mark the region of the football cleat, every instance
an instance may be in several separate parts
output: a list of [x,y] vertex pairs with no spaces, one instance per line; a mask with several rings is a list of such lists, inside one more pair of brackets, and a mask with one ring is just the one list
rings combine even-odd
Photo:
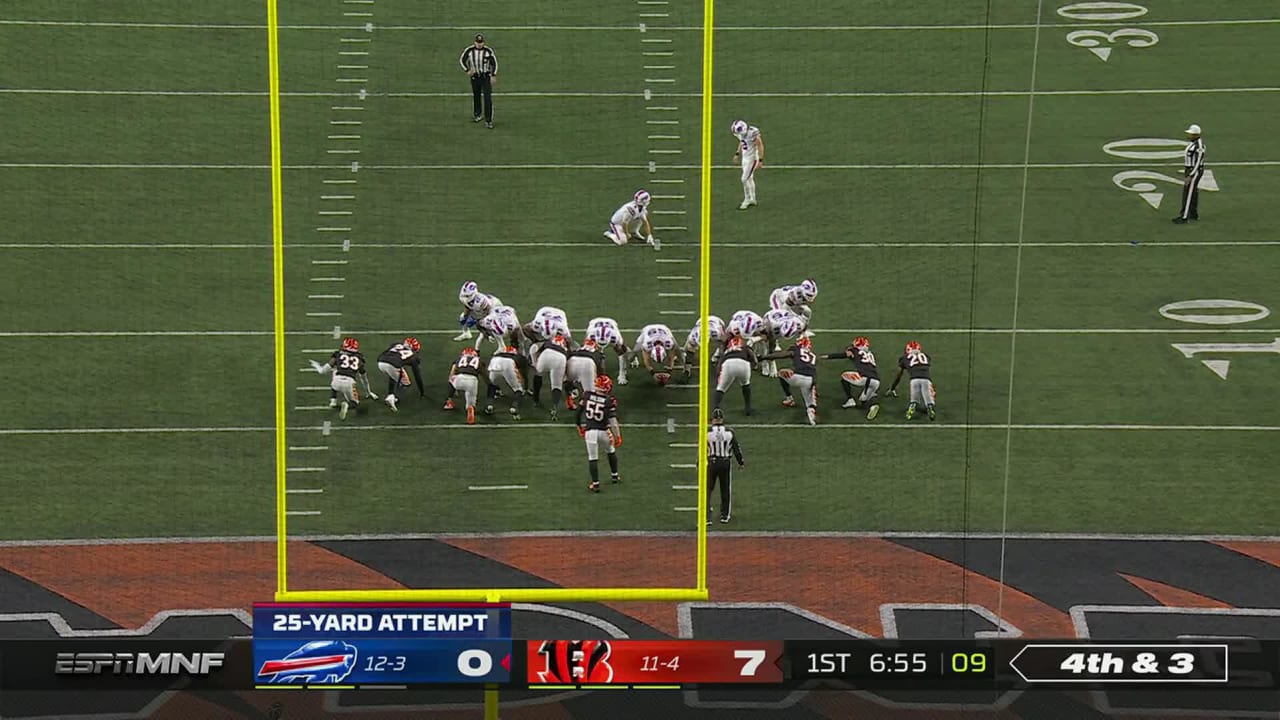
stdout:
[[934,405],[927,405],[927,411],[930,421],[936,421],[936,410]]
[[850,397],[843,403],[842,408],[848,409],[857,407],[857,399]]
[[552,421],[558,420],[558,409],[553,406],[549,410],[549,416]]
[[806,414],[808,421],[809,425],[816,425],[816,409],[811,407],[807,409]]
[[620,483],[621,481],[619,474],[615,473],[611,475],[611,483],[616,484]]
[[454,337],[454,341],[461,341],[470,340],[473,336],[472,331],[468,328],[463,330],[460,334]]
[[388,395],[384,398],[384,402],[390,407],[393,412],[398,412],[396,395]]
[[338,400],[335,398],[330,398],[329,403],[329,408],[337,408],[338,406]]
[[339,415],[340,419],[345,420],[348,414],[349,408],[349,403],[345,401],[340,404]]
[[909,404],[905,416],[907,420],[912,420],[914,417],[917,405],[914,402]]
[[595,493],[600,493],[600,485],[598,481],[594,481],[589,484],[589,491]]
[[750,207],[750,203],[748,201],[744,200],[740,205],[738,209],[743,210],[747,209]]
[[520,414],[518,410],[515,406],[509,407],[509,412],[513,419],[518,420],[522,419]]
[[359,344],[357,340],[353,338],[346,338],[342,340],[341,349],[345,351],[356,352],[359,350]]
[[492,415],[494,411],[494,407],[492,403],[486,405],[484,411],[485,415]]
[[453,410],[455,407],[454,403],[452,399],[448,399],[443,406],[442,410]]
[[783,400],[781,404],[785,407],[792,407],[796,404],[793,396],[789,396]]

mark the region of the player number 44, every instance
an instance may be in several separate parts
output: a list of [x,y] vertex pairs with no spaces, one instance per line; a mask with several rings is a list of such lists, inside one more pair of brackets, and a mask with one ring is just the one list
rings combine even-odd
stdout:
[[734,659],[745,660],[740,671],[740,676],[745,677],[754,677],[758,668],[763,664],[767,657],[767,651],[763,650],[750,649],[746,650],[734,650]]

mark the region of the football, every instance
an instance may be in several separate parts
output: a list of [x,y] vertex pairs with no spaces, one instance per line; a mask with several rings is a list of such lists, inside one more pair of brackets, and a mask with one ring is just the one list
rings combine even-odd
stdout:
[[664,372],[660,372],[655,374],[654,375],[655,382],[660,386],[664,386],[667,385],[671,378],[671,374]]

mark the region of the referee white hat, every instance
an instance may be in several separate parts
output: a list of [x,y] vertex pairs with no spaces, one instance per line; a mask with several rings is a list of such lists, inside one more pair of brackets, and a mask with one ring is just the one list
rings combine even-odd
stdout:
[[1190,124],[1184,132],[1190,135],[1201,135],[1201,127],[1197,124]]

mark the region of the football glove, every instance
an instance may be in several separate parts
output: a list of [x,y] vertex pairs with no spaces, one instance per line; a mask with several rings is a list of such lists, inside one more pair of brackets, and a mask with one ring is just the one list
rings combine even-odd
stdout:
[[610,430],[610,436],[612,445],[616,448],[622,446],[622,436],[619,434],[614,434]]
[[890,389],[886,395],[889,397],[898,397],[898,392],[894,389]]
[[329,368],[328,364],[324,365],[314,360],[309,360],[310,363],[313,369],[319,374],[325,374]]
[[583,426],[578,426],[577,430],[578,430],[580,437],[581,437],[585,438],[586,430],[587,429]]

